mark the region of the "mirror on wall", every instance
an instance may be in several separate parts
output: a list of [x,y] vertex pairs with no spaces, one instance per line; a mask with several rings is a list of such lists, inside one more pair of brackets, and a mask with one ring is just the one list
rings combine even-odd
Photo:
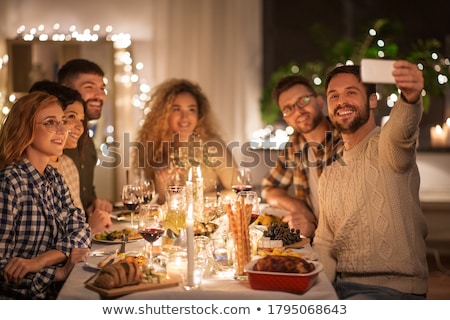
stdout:
[[[90,123],[91,134],[98,149],[99,161],[95,174],[96,188],[98,196],[116,202],[118,198],[118,177],[122,176],[125,169],[120,164],[113,168],[106,168],[101,165],[101,159],[106,156],[103,152],[106,141],[120,141],[120,137],[113,136],[124,130],[122,121],[116,123],[115,113],[119,110],[132,108],[131,103],[130,85],[117,80],[124,69],[123,65],[117,63],[117,56],[122,49],[115,48],[113,41],[98,41],[94,42],[68,41],[61,42],[55,41],[26,41],[19,39],[5,40],[1,49],[7,52],[0,53],[3,58],[0,71],[0,96],[3,107],[2,119],[6,116],[6,110],[13,105],[14,100],[26,93],[35,81],[44,80],[51,80],[56,81],[58,69],[66,62],[75,58],[84,58],[96,62],[104,70],[108,94],[102,110],[102,115],[100,119]],[[129,97],[128,101],[123,97]],[[117,94],[121,95],[119,100]]]

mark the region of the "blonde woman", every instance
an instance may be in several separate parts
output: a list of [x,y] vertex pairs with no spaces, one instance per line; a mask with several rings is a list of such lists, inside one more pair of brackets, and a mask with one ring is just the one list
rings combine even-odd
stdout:
[[185,79],[169,79],[155,88],[150,104],[151,111],[146,115],[144,124],[138,133],[138,140],[142,146],[135,157],[135,168],[144,168],[146,177],[155,181],[160,204],[165,201],[164,190],[167,185],[184,183],[187,177],[187,169],[192,166],[200,165],[205,184],[206,192],[210,191],[216,187],[223,193],[231,192],[231,178],[233,170],[236,166],[231,154],[218,132],[218,125],[213,118],[210,103],[199,85]]

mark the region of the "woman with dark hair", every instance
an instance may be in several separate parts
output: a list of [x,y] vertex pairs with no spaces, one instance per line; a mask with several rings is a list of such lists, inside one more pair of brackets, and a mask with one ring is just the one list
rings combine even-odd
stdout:
[[[66,86],[60,85],[59,83],[46,80],[35,82],[29,92],[38,91],[43,91],[57,97],[61,103],[67,121],[70,126],[64,149],[73,149],[78,148],[79,153],[83,154],[83,147],[87,141],[86,103],[82,98],[79,92]],[[67,154],[63,154],[53,158],[50,164],[56,168],[62,175],[68,186],[76,206],[84,210],[80,196],[80,179],[78,170],[73,160]],[[100,233],[109,228],[112,224],[109,213],[103,210],[95,209],[90,215],[86,217],[92,229],[92,234]]]

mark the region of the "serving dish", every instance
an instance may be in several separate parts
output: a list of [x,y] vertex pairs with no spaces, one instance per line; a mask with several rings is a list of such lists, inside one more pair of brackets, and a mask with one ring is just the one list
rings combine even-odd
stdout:
[[315,269],[313,272],[301,274],[302,273],[286,273],[276,272],[254,271],[253,268],[258,259],[254,259],[245,266],[244,270],[247,274],[250,287],[255,290],[262,290],[281,291],[299,294],[303,294],[309,290],[317,281],[318,276],[324,266],[318,261],[311,262],[315,265]]
[[100,294],[104,298],[115,298],[136,292],[152,290],[158,289],[178,286],[178,282],[170,279],[161,279],[160,281],[152,283],[145,283],[145,282],[135,285],[131,285],[125,286],[118,288],[106,289],[100,288],[94,285],[95,280],[98,275],[98,273],[93,277],[89,281],[85,283],[85,287]]

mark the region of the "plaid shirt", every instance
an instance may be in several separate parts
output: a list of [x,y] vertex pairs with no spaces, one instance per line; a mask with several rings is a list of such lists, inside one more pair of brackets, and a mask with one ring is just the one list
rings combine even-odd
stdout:
[[[284,149],[280,151],[277,161],[276,166],[272,168],[267,176],[262,180],[262,197],[265,198],[265,191],[271,188],[281,188],[287,190],[293,185],[295,196],[306,203],[310,209],[313,207],[311,202],[309,185],[308,180],[308,172],[309,168],[317,168],[317,173],[319,178],[324,168],[329,165],[342,155],[343,147],[342,139],[340,133],[330,124],[330,131],[327,131],[325,138],[320,144],[316,142],[309,142],[308,144],[303,135],[297,132],[291,135]],[[308,147],[317,147],[316,162],[312,162],[308,161]]]
[[47,292],[54,284],[52,283],[55,276],[56,266],[45,267],[36,273],[29,273],[19,284],[5,283],[2,274],[3,270],[13,257],[21,257],[27,259],[33,258],[51,249],[59,250],[68,256],[72,248],[83,247],[91,247],[90,228],[86,222],[84,212],[74,205],[67,186],[62,177],[54,167],[47,166],[43,175],[38,172],[27,159],[12,164],[0,171],[0,293],[18,298],[35,299],[42,299],[47,297]]

